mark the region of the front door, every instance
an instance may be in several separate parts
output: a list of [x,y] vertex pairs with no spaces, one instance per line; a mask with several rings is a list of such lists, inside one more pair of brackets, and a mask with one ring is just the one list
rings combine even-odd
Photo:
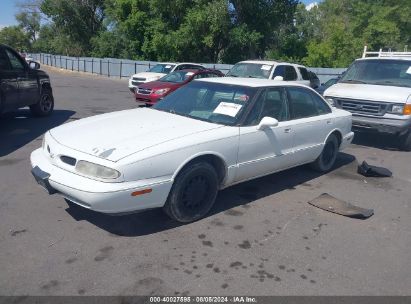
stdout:
[[[274,172],[287,168],[293,164],[293,144],[294,130],[290,126],[288,119],[288,109],[285,92],[284,88],[275,87],[277,88],[268,88],[261,94],[251,110],[247,118],[244,126],[240,127],[240,137],[238,159],[238,168],[236,178],[237,182],[268,174]],[[256,128],[263,117],[271,117],[276,119],[280,122],[278,126],[260,130]]]
[[28,67],[28,66],[24,61],[17,53],[10,49],[6,47],[5,51],[10,61],[12,70],[16,73],[19,91],[19,96],[18,107],[22,107],[33,104],[37,103],[39,96],[39,86],[37,80],[36,73]]
[[18,84],[17,79],[18,73],[12,69],[9,59],[4,49],[0,49],[0,94],[1,92],[0,101],[0,113],[3,112],[12,110],[18,108],[19,100]]

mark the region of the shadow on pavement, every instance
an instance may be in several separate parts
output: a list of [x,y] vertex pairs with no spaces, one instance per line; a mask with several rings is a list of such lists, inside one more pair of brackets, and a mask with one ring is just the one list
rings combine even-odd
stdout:
[[38,118],[31,115],[30,111],[26,109],[22,109],[14,112],[5,114],[0,117],[0,157],[5,156],[24,146],[25,145],[43,134],[48,130],[62,124],[66,121],[77,112],[66,110],[54,110],[51,116]]
[[356,132],[352,143],[358,145],[367,146],[384,150],[399,151],[399,139],[397,136],[388,134],[381,133],[363,132]]
[[[223,212],[235,207],[250,204],[260,198],[272,195],[287,189],[294,189],[299,185],[323,175],[322,174],[312,170],[307,166],[302,166],[273,174],[247,182],[242,183],[219,192],[217,199],[213,208],[207,216]],[[120,236],[134,237],[151,234],[170,229],[183,225],[170,219],[163,213],[161,209],[155,209],[133,214],[118,216],[113,216],[92,211],[68,202],[69,208],[65,210],[77,221],[85,220],[110,233]],[[340,153],[337,159],[333,172],[351,163],[355,160],[354,156],[344,153]]]

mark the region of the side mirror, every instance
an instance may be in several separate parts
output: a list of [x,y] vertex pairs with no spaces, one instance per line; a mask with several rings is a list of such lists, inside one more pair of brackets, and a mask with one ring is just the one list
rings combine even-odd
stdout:
[[283,76],[276,76],[276,78],[275,76],[273,80],[279,81],[283,81],[284,80]]
[[28,62],[30,69],[32,69],[36,70],[40,69],[40,64],[37,62],[33,61],[29,61],[29,64]]
[[267,128],[274,127],[278,126],[279,123],[277,119],[270,117],[264,117],[260,122],[258,126],[257,125],[257,130],[263,130]]

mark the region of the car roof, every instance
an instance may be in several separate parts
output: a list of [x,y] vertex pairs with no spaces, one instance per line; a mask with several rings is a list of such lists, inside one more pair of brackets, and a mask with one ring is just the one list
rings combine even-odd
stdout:
[[220,78],[203,78],[194,81],[201,81],[213,83],[218,83],[232,85],[236,85],[250,87],[262,87],[283,86],[289,86],[302,87],[307,88],[307,86],[300,84],[288,82],[280,81],[265,79],[252,78],[230,77],[224,77]]
[[242,61],[237,63],[244,63],[261,64],[275,65],[278,64],[286,64],[298,67],[302,67],[306,68],[303,65],[292,63],[280,61],[261,60],[260,60],[245,60],[247,61]]

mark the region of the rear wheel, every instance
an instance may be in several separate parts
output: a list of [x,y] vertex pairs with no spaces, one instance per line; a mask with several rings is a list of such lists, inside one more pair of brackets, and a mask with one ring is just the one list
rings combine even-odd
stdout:
[[311,164],[311,167],[315,170],[321,172],[326,172],[330,170],[331,170],[335,163],[337,157],[338,151],[338,141],[337,137],[333,134],[331,134],[327,139],[322,152],[318,158]]
[[30,106],[30,109],[33,114],[33,115],[41,117],[50,115],[52,113],[54,106],[54,99],[51,90],[45,89],[43,89],[42,93],[39,100],[36,104]]
[[406,133],[406,134],[401,137],[400,138],[400,149],[404,151],[411,151],[411,130]]
[[218,190],[218,177],[214,168],[208,162],[198,162],[190,165],[182,170],[177,177],[174,183],[164,208],[164,210],[168,216],[177,221],[186,223],[198,220],[207,214],[214,204]]

